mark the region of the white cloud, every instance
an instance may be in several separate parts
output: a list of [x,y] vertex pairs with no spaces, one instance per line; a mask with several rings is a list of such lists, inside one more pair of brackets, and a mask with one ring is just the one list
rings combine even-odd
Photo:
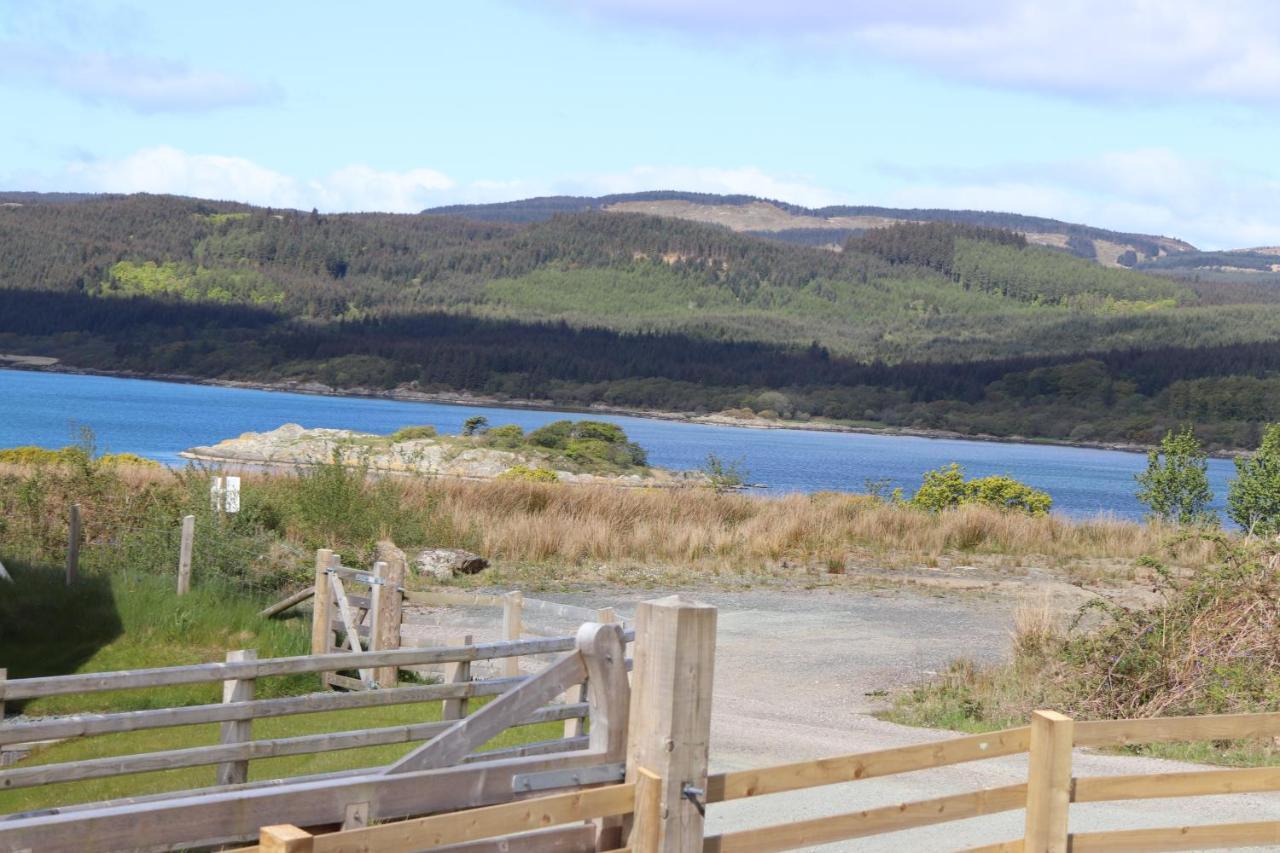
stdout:
[[797,177],[777,177],[754,167],[735,168],[638,166],[628,171],[587,175],[556,182],[561,191],[570,194],[586,194],[595,195],[636,192],[650,190],[677,190],[695,192],[748,195],[780,200],[811,207],[818,207],[837,203],[841,200],[831,192]]
[[1078,96],[1175,98],[1197,96],[1269,101],[1280,99],[1280,5],[1264,0],[1236,0],[1212,4],[1196,0],[989,0],[978,3],[958,3],[941,0],[792,0],[784,5],[768,0],[561,0],[561,4],[596,18],[684,31],[698,38],[745,38],[788,44],[804,50],[859,57],[869,54],[924,67],[947,77],[981,83],[1051,91]]
[[0,40],[0,79],[33,80],[93,103],[119,103],[143,113],[200,111],[268,102],[280,96],[276,88],[222,72],[193,68],[181,62],[147,57],[96,52],[78,52],[46,44]]
[[169,146],[155,146],[120,159],[89,160],[73,163],[59,180],[40,182],[78,191],[163,193],[242,201],[271,206],[332,211],[365,211],[412,212],[438,205],[509,200],[540,195],[595,195],[663,189],[755,195],[809,205],[831,204],[838,200],[830,192],[796,178],[779,178],[752,167],[734,169],[642,166],[623,172],[576,175],[547,180],[479,180],[461,184],[438,170],[419,168],[399,172],[378,170],[363,164],[350,164],[322,177],[298,179],[243,158],[208,154],[191,154]]
[[1164,147],[1111,152],[1093,158],[1050,163],[1010,164],[988,169],[891,170],[904,186],[883,198],[886,204],[909,207],[943,207],[1009,211],[1051,217],[1125,231],[1162,234],[1186,239],[1202,248],[1235,248],[1280,243],[1280,180],[1219,163],[1188,159]]
[[898,188],[874,198],[849,198],[800,177],[772,175],[754,167],[639,166],[629,170],[538,179],[459,181],[440,171],[424,168],[396,171],[379,170],[365,164],[350,164],[323,176],[299,179],[241,157],[188,153],[172,147],[158,145],[120,159],[76,161],[57,179],[25,181],[45,188],[82,191],[166,193],[301,209],[408,212],[449,204],[503,201],[541,195],[598,195],[661,189],[762,196],[814,207],[840,203],[995,210],[1046,216],[1108,228],[1180,237],[1207,248],[1280,244],[1280,180],[1220,163],[1190,160],[1166,148],[1121,150],[1081,160],[1005,164],[979,169],[885,167],[885,173]]

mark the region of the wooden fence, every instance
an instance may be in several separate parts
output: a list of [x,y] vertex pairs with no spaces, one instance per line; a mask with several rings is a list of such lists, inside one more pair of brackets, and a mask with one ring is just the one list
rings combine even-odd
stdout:
[[[1280,844],[1280,820],[1153,829],[1070,832],[1070,803],[1280,791],[1280,768],[1210,769],[1147,775],[1072,777],[1072,747],[1280,736],[1280,713],[1078,722],[1050,711],[1036,711],[1027,726],[903,747],[719,774],[707,774],[716,610],[674,597],[641,604],[636,615],[634,669],[628,680],[623,631],[618,625],[585,624],[574,638],[525,640],[456,648],[353,652],[267,661],[248,660],[138,672],[15,680],[0,685],[0,699],[207,681],[242,682],[266,676],[353,666],[398,666],[411,662],[454,663],[557,650],[567,653],[532,677],[492,681],[497,698],[465,718],[361,736],[426,740],[394,765],[320,777],[257,783],[231,782],[209,790],[60,809],[56,814],[0,819],[0,851],[177,847],[256,839],[260,851],[394,851],[449,847],[454,850],[564,851],[775,851],[848,840],[1025,809],[1023,837],[971,849],[979,851],[1141,851]],[[704,814],[724,802],[907,773],[1029,753],[1028,778],[1008,785],[762,827],[704,833]],[[358,708],[399,701],[398,694],[436,700],[477,694],[484,684],[447,684],[266,700],[239,697],[223,704],[14,724],[0,728],[2,737],[68,736],[203,722],[234,722],[274,714],[307,712],[317,700]],[[586,679],[588,733],[502,754],[475,752],[504,727],[578,711],[551,701]],[[252,742],[232,742],[176,758],[221,763],[261,758]],[[43,784],[71,770],[30,767],[9,778]],[[107,776],[121,768],[91,761],[77,765],[80,771]]]

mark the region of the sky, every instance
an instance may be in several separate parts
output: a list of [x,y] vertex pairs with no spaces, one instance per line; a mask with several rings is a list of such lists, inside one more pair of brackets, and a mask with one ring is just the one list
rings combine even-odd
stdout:
[[564,194],[588,195],[658,189],[751,194],[811,206],[850,204],[1004,210],[1187,239],[1204,249],[1280,244],[1280,5],[1268,0],[981,0],[583,0],[354,3],[220,0],[216,3],[0,0],[0,190],[173,193],[303,209],[411,212],[438,205]]

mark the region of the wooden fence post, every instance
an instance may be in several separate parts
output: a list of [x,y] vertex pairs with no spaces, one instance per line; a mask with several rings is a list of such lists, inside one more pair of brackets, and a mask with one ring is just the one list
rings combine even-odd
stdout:
[[79,503],[71,504],[69,518],[69,532],[66,567],[66,584],[70,587],[78,578],[79,554],[81,542],[81,512]]
[[[614,624],[589,623],[581,626],[576,636],[577,644],[586,665],[587,698],[590,712],[589,749],[602,754],[605,762],[623,761],[626,757],[628,744],[628,721],[631,703],[630,686],[626,669],[626,647],[621,626]],[[613,850],[622,846],[623,818],[607,817],[596,821],[598,850]]]
[[[518,641],[521,637],[522,625],[523,593],[517,590],[507,593],[503,598],[503,625],[504,639],[511,641]],[[520,675],[520,662],[518,657],[507,657],[504,662],[504,674],[509,677],[516,677]]]
[[698,807],[689,797],[705,802],[717,613],[716,608],[677,596],[641,603],[636,614],[627,759],[627,781],[636,782],[639,768],[646,768],[662,779],[656,849],[669,852],[702,850],[704,821]]
[[194,515],[185,515],[182,520],[177,582],[177,595],[181,596],[186,594],[190,591],[195,521]]
[[323,655],[328,653],[331,642],[332,596],[327,574],[333,553],[330,549],[320,549],[316,551],[315,568],[315,590],[313,598],[311,655]]
[[[256,679],[230,679],[223,682],[223,703],[250,701],[254,699]],[[247,782],[249,761],[245,759],[220,763],[217,767],[217,785],[239,784]],[[252,740],[252,719],[222,722],[220,744],[242,743]],[[239,650],[226,653],[227,663],[257,660],[257,650]]]
[[[444,681],[448,683],[465,683],[471,681],[471,666],[469,661],[448,662],[445,666]],[[441,720],[460,720],[468,714],[468,698],[443,699]],[[461,638],[460,645],[465,646],[472,645],[473,635],[466,635]]]
[[[384,584],[373,588],[370,595],[374,598],[375,608],[371,628],[371,642],[374,649],[380,651],[399,649],[401,645],[402,599],[401,589],[404,582],[406,567],[404,560],[393,556],[389,561],[382,563]],[[373,678],[380,688],[393,688],[398,686],[399,667],[389,666],[376,669]]]
[[[563,694],[560,701],[565,704],[576,704],[587,700],[587,686],[585,682],[571,688]],[[578,737],[584,733],[584,718],[575,717],[564,721],[564,738]],[[610,607],[597,609],[595,621],[601,624],[617,624],[616,610]]]
[[1053,711],[1036,710],[1032,713],[1024,848],[1027,853],[1066,853],[1068,846],[1068,820],[1072,771],[1073,719]]

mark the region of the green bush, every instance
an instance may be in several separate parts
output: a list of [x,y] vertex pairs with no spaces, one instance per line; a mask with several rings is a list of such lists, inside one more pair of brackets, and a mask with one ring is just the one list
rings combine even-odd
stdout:
[[908,502],[913,506],[931,511],[939,511],[967,504],[980,504],[1007,510],[1025,512],[1031,515],[1046,515],[1052,506],[1051,496],[1006,476],[994,476],[965,480],[962,467],[955,462],[938,469],[926,472],[921,486]]
[[415,440],[435,438],[438,435],[436,427],[429,425],[420,425],[416,426],[409,426],[401,428],[391,435],[392,442],[401,442]]
[[541,427],[529,434],[527,438],[528,443],[549,449],[564,450],[573,433],[573,422],[566,420],[552,422]]
[[1134,476],[1140,487],[1136,498],[1150,508],[1152,516],[1171,522],[1182,524],[1203,524],[1217,520],[1208,507],[1213,497],[1207,477],[1207,455],[1190,425],[1176,433],[1170,430],[1161,441],[1159,448],[1149,451],[1147,470]]
[[583,420],[573,425],[572,436],[578,439],[603,441],[608,444],[623,444],[627,442],[627,436],[622,428],[612,423],[597,421]]
[[1237,478],[1229,484],[1228,501],[1228,516],[1252,535],[1273,536],[1280,532],[1280,424],[1271,424],[1266,427],[1260,448],[1252,458],[1236,458]]
[[519,426],[512,423],[491,428],[484,435],[485,443],[490,446],[510,450],[517,449],[525,443],[525,435],[523,429]]

